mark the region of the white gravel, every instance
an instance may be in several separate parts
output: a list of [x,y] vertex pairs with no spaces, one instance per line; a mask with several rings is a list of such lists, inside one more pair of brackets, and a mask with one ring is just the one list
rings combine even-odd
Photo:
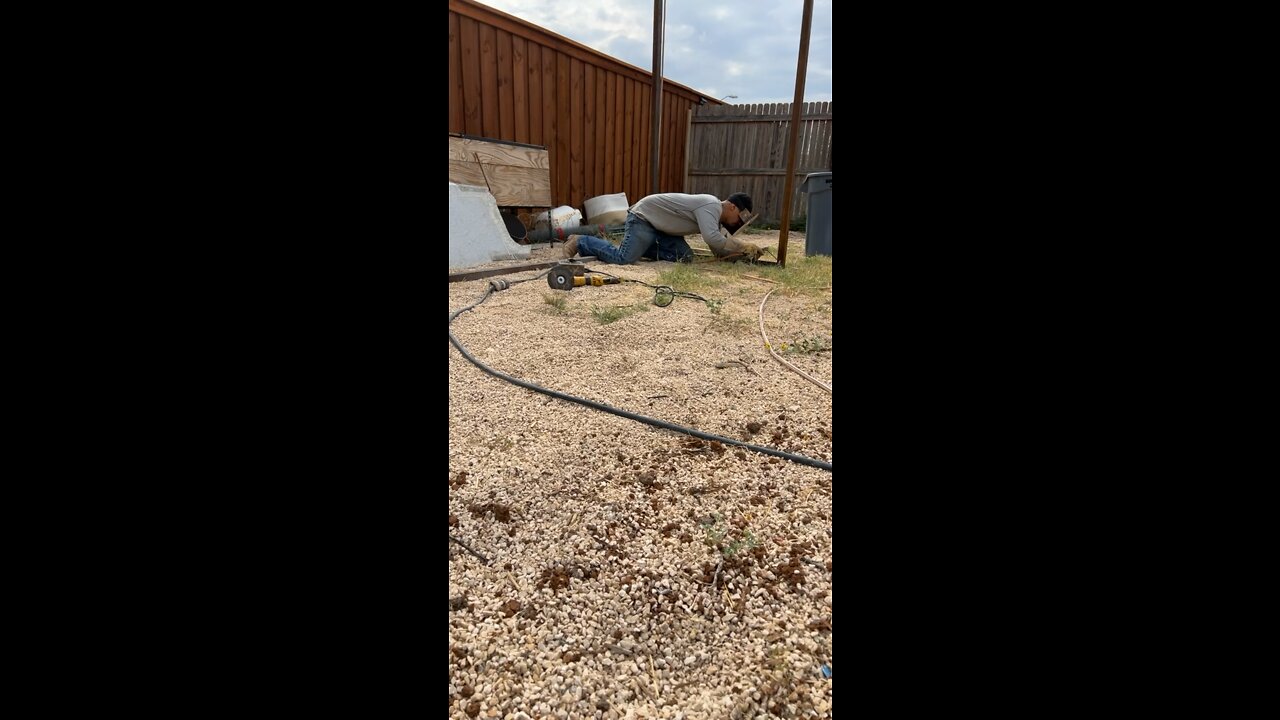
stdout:
[[[687,718],[831,717],[831,682],[819,670],[831,662],[831,472],[776,457],[702,440],[531,391],[486,374],[449,345],[449,533],[489,559],[486,565],[456,542],[449,542],[450,614],[449,718]],[[553,292],[543,278],[517,284],[459,316],[449,328],[469,352],[493,369],[544,387],[699,430],[831,463],[831,395],[772,360],[761,340],[757,317],[761,300],[773,285],[707,267],[715,282],[694,292],[723,303],[714,314],[704,302],[679,297],[666,309],[652,305],[653,290],[634,283]],[[765,327],[774,344],[831,335],[831,290],[773,293],[765,308]],[[586,266],[654,284],[673,264],[645,262],[621,267],[588,261]],[[831,351],[785,354],[787,361],[833,386]],[[449,284],[450,313],[477,302],[489,283],[484,279]],[[634,313],[604,325],[592,313],[631,308]],[[804,236],[791,233],[789,259],[798,259]],[[539,273],[498,276],[510,282]],[[550,250],[535,250],[533,260],[553,255]]]

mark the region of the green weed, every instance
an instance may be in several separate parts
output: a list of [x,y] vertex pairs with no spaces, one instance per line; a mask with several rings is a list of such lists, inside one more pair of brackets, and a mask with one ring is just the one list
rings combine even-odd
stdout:
[[753,534],[749,528],[744,528],[738,540],[722,545],[722,542],[730,529],[721,523],[722,517],[718,512],[714,517],[714,524],[710,525],[705,528],[707,544],[713,548],[718,548],[725,560],[732,557],[742,550],[748,550],[758,545],[759,541]]
[[657,284],[662,285],[667,285],[678,291],[698,293],[702,290],[711,287],[711,281],[703,272],[701,267],[696,264],[677,263],[670,269],[659,273]]
[[776,349],[783,353],[800,354],[814,353],[828,351],[832,349],[832,340],[828,337],[815,336],[810,338],[806,338],[790,343],[783,342],[777,345]]
[[567,293],[560,291],[553,291],[541,294],[545,303],[551,306],[554,311],[558,314],[565,314],[567,311]]
[[591,312],[596,321],[602,325],[611,323],[639,312],[647,308],[640,306],[633,306],[610,306],[606,307],[596,306],[591,307]]
[[795,259],[790,259],[785,267],[770,266],[762,265],[753,267],[750,272],[761,277],[774,281],[790,292],[809,294],[819,294],[830,289],[832,282],[832,257],[816,255]]

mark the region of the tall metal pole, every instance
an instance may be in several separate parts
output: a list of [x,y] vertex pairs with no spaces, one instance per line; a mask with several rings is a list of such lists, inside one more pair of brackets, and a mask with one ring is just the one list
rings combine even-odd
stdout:
[[654,0],[653,57],[653,90],[651,128],[651,195],[659,192],[659,182],[661,155],[661,144],[663,75],[662,64],[664,41],[664,28],[665,0]]
[[796,161],[796,152],[804,93],[812,13],[813,0],[805,0],[804,4],[794,99],[792,107],[785,176],[778,253],[778,264],[785,267],[787,243],[794,186],[794,177]]

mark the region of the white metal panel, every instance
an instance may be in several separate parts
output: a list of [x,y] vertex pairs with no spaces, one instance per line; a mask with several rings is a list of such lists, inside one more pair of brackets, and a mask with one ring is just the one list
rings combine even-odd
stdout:
[[479,265],[499,260],[526,259],[530,256],[530,248],[514,242],[499,213],[495,198],[486,188],[449,182],[449,266],[451,270]]

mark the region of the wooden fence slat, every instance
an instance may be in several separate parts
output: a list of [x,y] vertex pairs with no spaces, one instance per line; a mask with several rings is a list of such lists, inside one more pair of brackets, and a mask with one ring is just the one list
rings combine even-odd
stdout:
[[596,112],[596,132],[590,140],[595,149],[595,160],[593,172],[593,186],[595,195],[607,194],[605,190],[605,174],[607,131],[607,88],[606,71],[597,67],[596,72],[595,108]]
[[663,102],[669,102],[669,110],[663,126],[664,134],[670,136],[668,150],[663,156],[666,169],[664,176],[664,186],[667,192],[682,190],[682,183],[678,181],[683,169],[683,137],[682,126],[680,122],[684,115],[684,101],[673,95]]
[[685,122],[688,102],[683,99],[673,96],[673,110],[672,117],[665,127],[671,130],[673,135],[670,170],[668,180],[669,191],[678,191],[683,192],[683,180],[685,145]]
[[[689,135],[686,142],[688,153],[686,161],[686,177],[692,168],[700,168],[705,166],[705,162],[701,161],[703,144],[707,141],[705,135],[702,131],[705,126],[696,126],[692,123],[705,107],[695,105],[690,108],[689,119]],[[692,192],[692,186],[687,183],[684,192]]]
[[631,186],[638,199],[648,194],[648,184],[644,174],[644,169],[646,157],[645,144],[646,139],[644,118],[647,112],[644,100],[647,95],[647,87],[638,81],[635,85],[635,112],[633,118],[633,162]]
[[[556,151],[553,161],[554,183],[553,187],[561,192],[570,187],[572,169],[570,155],[572,113],[564,113],[568,115],[559,122],[560,131],[556,135]],[[552,109],[555,116],[565,112],[561,109],[571,107],[570,70],[570,57],[562,53],[556,52],[556,101]],[[553,197],[553,202],[557,205],[572,205],[571,197]]]
[[797,142],[798,148],[794,182],[796,201],[799,205],[798,215],[793,212],[793,216],[805,215],[807,211],[806,195],[799,191],[803,182],[804,173],[802,169],[808,166],[810,159],[810,148],[813,130],[813,121],[806,118],[813,103],[801,103],[800,110],[800,130]]
[[514,139],[518,142],[529,142],[529,106],[527,59],[527,42],[524,37],[512,37],[512,85],[514,97]]
[[496,67],[498,98],[498,107],[500,134],[494,137],[508,139],[514,139],[515,120],[514,115],[512,41],[510,33],[499,29],[496,33]]
[[542,113],[543,99],[542,70],[541,64],[542,52],[541,46],[529,41],[527,48],[528,91],[529,133],[531,144],[544,145],[544,139]]
[[664,91],[661,98],[662,102],[659,107],[659,134],[658,157],[657,188],[656,192],[665,192],[662,188],[666,187],[665,174],[667,163],[666,159],[669,154],[669,132],[664,131],[670,114],[670,105]]
[[662,98],[659,133],[660,147],[658,155],[659,160],[658,173],[658,192],[667,192],[669,187],[668,175],[670,171],[671,157],[673,153],[672,144],[672,133],[670,129],[674,104],[671,98],[664,92]]
[[595,153],[596,121],[595,92],[595,66],[588,65],[584,67],[582,111],[584,115],[584,135],[582,147],[583,179],[583,198],[581,202],[585,205],[585,200],[595,196],[594,182],[596,158]]
[[811,103],[801,103],[800,108],[800,116],[797,121],[800,123],[800,129],[797,140],[797,160],[795,166],[797,168],[803,167],[807,158],[810,125],[810,121],[806,119],[806,115]]
[[615,87],[615,111],[614,158],[615,162],[612,188],[614,192],[625,192],[624,170],[626,159],[625,149],[627,120],[626,93],[626,85],[625,78],[621,75],[615,75],[613,79]]
[[459,17],[455,14],[449,14],[449,66],[448,73],[449,95],[449,132],[465,132],[465,121],[463,111],[462,65],[460,28]]
[[482,25],[479,30],[480,38],[480,72],[481,80],[482,136],[496,138],[502,137],[498,107],[496,32],[494,26]]
[[793,182],[795,201],[798,205],[793,210],[792,217],[800,217],[807,214],[806,195],[801,192],[804,174],[800,169],[805,167],[808,161],[809,149],[809,142],[811,138],[812,121],[805,119],[813,103],[802,103],[800,107],[800,131],[797,140],[797,161],[795,165],[796,175]]
[[479,25],[469,18],[461,17],[459,24],[461,47],[461,65],[463,89],[464,125],[464,133],[474,135],[483,135],[483,127],[481,121],[481,98]]
[[[780,175],[785,174],[786,135],[784,122],[777,120],[770,123],[772,168],[778,170]],[[784,201],[782,195],[783,185],[779,183],[769,183],[766,187],[765,193],[768,198],[769,219],[780,220]],[[770,103],[767,114],[780,114],[779,103]]]
[[[823,169],[815,172],[830,171],[828,144],[832,125],[831,121],[816,122],[815,141],[810,167],[818,167]],[[828,103],[820,103],[820,112],[830,112],[827,108]]]
[[641,106],[640,121],[640,146],[638,150],[640,155],[640,196],[646,196],[653,192],[653,86],[646,83],[640,83]]
[[[542,46],[541,51],[541,110],[543,130],[543,140],[540,144],[548,146],[550,153],[550,161],[554,179],[557,166],[556,152],[558,120],[555,109],[558,96],[558,90],[556,86],[557,68],[557,53],[550,47]],[[553,182],[553,188],[560,187]]]
[[801,103],[799,108],[800,114],[800,129],[797,139],[797,153],[794,168],[795,176],[793,180],[793,195],[796,205],[793,209],[792,217],[800,217],[805,215],[805,196],[801,191],[803,175],[800,171],[804,166],[807,157],[810,122],[804,118],[810,107],[811,103]]
[[648,104],[646,101],[649,89],[643,82],[636,82],[636,102],[635,125],[633,134],[635,167],[633,177],[633,186],[638,198],[649,194],[649,185],[646,171],[648,158],[647,145],[648,136],[647,131]]
[[616,191],[613,176],[616,159],[614,140],[616,129],[616,113],[615,109],[616,95],[614,76],[610,73],[602,72],[604,87],[604,131],[601,138],[603,158],[602,167],[602,187],[605,194],[611,194]]
[[570,57],[570,94],[568,103],[563,106],[563,112],[569,117],[571,132],[569,148],[570,176],[570,197],[566,204],[580,209],[582,204],[583,182],[584,171],[582,153],[584,133],[583,100],[583,66],[581,61],[575,57]]
[[625,89],[624,107],[627,109],[624,116],[622,182],[623,189],[633,203],[640,198],[634,194],[633,175],[634,168],[633,141],[635,110],[635,81],[630,78],[624,78],[623,82]]
[[641,197],[652,193],[651,171],[652,165],[652,136],[651,132],[652,110],[652,87],[641,82],[640,89],[641,93],[640,112],[640,131],[638,137],[638,156],[640,160],[638,184]]
[[681,184],[682,192],[690,193],[692,187],[690,179],[690,165],[692,158],[693,151],[692,144],[693,135],[692,128],[692,117],[697,107],[691,105],[686,111],[687,115],[685,130],[685,160],[683,168],[683,180]]
[[[815,121],[814,136],[810,166],[820,166],[825,167],[825,142],[830,125],[830,122],[822,121]],[[820,113],[821,107],[826,103],[817,103]]]

